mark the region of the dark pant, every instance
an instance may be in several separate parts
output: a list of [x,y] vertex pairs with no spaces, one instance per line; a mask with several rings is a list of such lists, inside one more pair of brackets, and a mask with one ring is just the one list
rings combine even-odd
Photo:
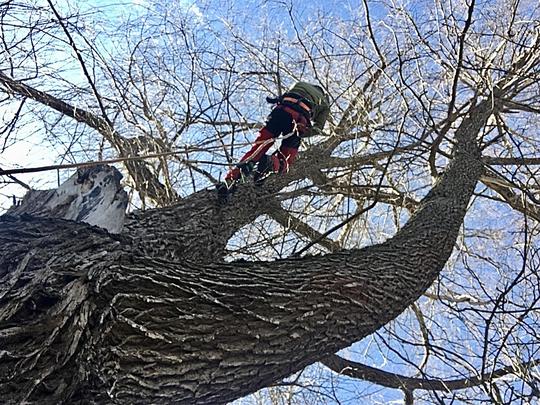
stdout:
[[[281,135],[288,135],[282,142],[281,147],[292,148],[298,149],[301,142],[300,134],[305,131],[305,122],[299,122],[302,121],[307,121],[304,117],[288,107],[279,106],[274,108],[268,117],[265,127],[272,135],[275,138]],[[302,132],[297,127],[303,124]]]

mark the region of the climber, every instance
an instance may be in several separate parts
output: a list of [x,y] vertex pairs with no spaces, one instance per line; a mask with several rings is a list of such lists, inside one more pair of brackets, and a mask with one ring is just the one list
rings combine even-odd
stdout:
[[[253,172],[255,182],[269,173],[286,173],[296,157],[302,138],[321,134],[329,113],[329,100],[323,89],[319,86],[304,82],[298,82],[280,97],[273,98],[267,97],[266,101],[274,105],[264,127],[260,131],[251,148],[225,176],[225,182],[220,186],[230,188],[243,175],[247,175]],[[282,135],[281,147],[270,156],[265,154],[273,144],[276,138]]]

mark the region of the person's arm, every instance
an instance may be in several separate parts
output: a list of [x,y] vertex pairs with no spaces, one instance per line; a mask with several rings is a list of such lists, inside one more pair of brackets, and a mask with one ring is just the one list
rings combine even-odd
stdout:
[[325,124],[328,118],[330,110],[327,105],[322,105],[315,109],[315,114],[313,118],[313,125],[307,132],[304,136],[310,136],[321,135]]

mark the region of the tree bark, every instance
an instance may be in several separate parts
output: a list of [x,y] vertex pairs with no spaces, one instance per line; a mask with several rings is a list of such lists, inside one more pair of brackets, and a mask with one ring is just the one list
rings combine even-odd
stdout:
[[74,222],[23,216],[0,217],[0,393],[7,402],[50,403],[224,403],[269,385],[357,341],[394,319],[429,287],[450,256],[471,196],[484,169],[475,138],[493,111],[489,100],[475,107],[457,129],[455,155],[442,177],[421,203],[407,224],[392,238],[379,245],[320,256],[265,262],[221,262],[226,242],[235,231],[265,211],[266,191],[241,188],[227,207],[218,207],[214,193],[202,190],[173,207],[131,215],[123,234],[114,236],[98,228]]

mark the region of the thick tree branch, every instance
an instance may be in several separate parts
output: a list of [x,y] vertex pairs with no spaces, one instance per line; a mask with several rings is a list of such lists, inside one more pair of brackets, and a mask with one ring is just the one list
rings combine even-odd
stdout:
[[510,165],[514,166],[525,165],[540,165],[540,157],[521,158],[517,157],[510,157],[506,158],[502,157],[484,157],[483,159],[486,164],[491,165]]
[[320,362],[335,372],[341,374],[371,382],[375,384],[390,388],[409,390],[419,389],[450,392],[455,390],[459,390],[481,385],[488,381],[512,374],[521,374],[522,370],[534,367],[540,365],[540,359],[530,361],[503,367],[482,375],[447,380],[441,379],[417,378],[405,376],[385,371],[353,361],[345,359],[337,355],[332,355]]
[[540,222],[540,208],[539,206],[528,201],[527,198],[526,193],[518,194],[514,192],[509,184],[505,184],[496,178],[487,176],[482,176],[482,183],[501,196],[502,200],[504,201],[514,209]]
[[269,210],[268,215],[270,216],[286,229],[290,229],[312,240],[318,240],[318,244],[325,248],[331,252],[335,252],[341,249],[341,245],[329,238],[324,238],[321,233],[304,222],[287,212],[281,205],[279,201],[275,200],[273,207]]
[[103,135],[107,135],[108,140],[115,144],[114,135],[110,135],[115,131],[107,123],[104,119],[81,108],[75,107],[45,92],[36,89],[20,81],[13,79],[0,71],[0,82],[7,93],[20,95],[24,97],[28,97],[37,102],[50,107],[60,113],[87,125],[101,133]]

